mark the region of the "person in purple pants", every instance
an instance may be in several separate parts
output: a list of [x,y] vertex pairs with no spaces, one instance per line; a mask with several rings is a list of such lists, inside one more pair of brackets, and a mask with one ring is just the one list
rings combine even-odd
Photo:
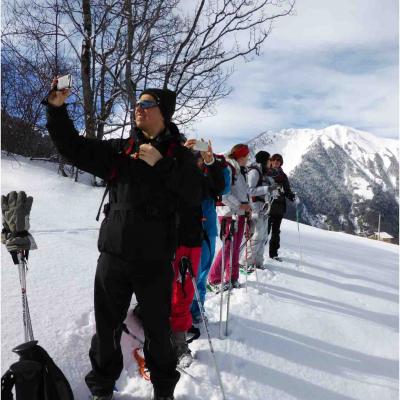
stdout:
[[[235,219],[237,225],[233,236],[233,240],[225,240],[225,271],[224,282],[225,280],[224,291],[229,287],[230,273],[230,256],[231,246],[233,246],[232,269],[231,268],[232,278],[232,287],[236,288],[240,287],[239,281],[239,259],[240,245],[243,237],[245,224],[245,217],[246,213],[251,214],[252,209],[249,200],[249,188],[247,184],[246,173],[247,173],[246,166],[249,156],[249,149],[247,145],[243,144],[237,144],[231,150],[227,158],[227,162],[231,172],[231,188],[230,192],[222,196],[222,202],[217,205],[217,211],[220,224],[224,218],[226,221],[226,234],[229,230],[233,219]],[[221,281],[222,253],[222,248],[218,253],[210,271],[209,278],[210,285],[219,285]]]

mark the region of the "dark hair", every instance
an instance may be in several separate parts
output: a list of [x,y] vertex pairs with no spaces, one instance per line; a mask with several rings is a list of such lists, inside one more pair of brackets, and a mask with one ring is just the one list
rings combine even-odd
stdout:
[[270,154],[268,152],[264,151],[259,151],[255,156],[255,158],[256,162],[263,165],[269,160],[270,156]]
[[279,161],[282,166],[283,162],[283,158],[281,154],[275,153],[277,154],[275,154],[269,159],[272,161]]

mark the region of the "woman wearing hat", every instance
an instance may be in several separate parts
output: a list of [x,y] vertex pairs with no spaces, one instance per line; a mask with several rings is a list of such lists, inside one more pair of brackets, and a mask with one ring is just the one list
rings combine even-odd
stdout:
[[[233,241],[225,240],[225,255],[224,253],[225,264],[224,268],[225,272],[225,291],[229,286],[230,277],[233,288],[239,288],[239,259],[240,245],[243,237],[245,224],[245,213],[251,213],[252,208],[249,202],[249,190],[246,179],[246,166],[249,156],[249,149],[247,145],[243,144],[236,144],[231,150],[228,156],[227,160],[231,173],[231,188],[230,192],[222,196],[222,201],[217,208],[220,224],[224,218],[226,222],[226,232],[228,232],[233,218],[237,218],[236,222],[237,224],[233,237]],[[222,253],[222,248],[218,253],[210,271],[209,278],[210,285],[219,285],[221,281]],[[233,251],[232,264],[230,269],[230,256],[231,246]]]

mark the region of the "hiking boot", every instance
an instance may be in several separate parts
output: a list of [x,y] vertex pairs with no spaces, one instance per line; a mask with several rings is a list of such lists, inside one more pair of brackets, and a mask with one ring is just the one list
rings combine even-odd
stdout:
[[273,257],[272,258],[272,259],[279,262],[283,262],[283,259],[277,256]]
[[[196,325],[200,324],[201,322],[202,324],[202,319],[201,314],[194,314],[196,315],[192,315],[192,323]],[[208,318],[206,314],[204,314],[204,319],[205,317],[206,322],[208,322]]]
[[193,315],[192,313],[192,323],[195,324],[200,324],[202,321],[201,314],[197,314]]
[[193,357],[186,340],[186,332],[173,332],[173,338],[174,346],[178,362],[178,366],[182,368],[186,368],[190,366],[193,361]]
[[242,287],[242,285],[238,282],[240,281],[232,281],[232,288],[233,288],[237,289]]

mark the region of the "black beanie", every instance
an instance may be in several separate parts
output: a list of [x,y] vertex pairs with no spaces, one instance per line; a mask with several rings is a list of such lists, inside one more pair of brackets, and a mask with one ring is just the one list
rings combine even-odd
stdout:
[[148,88],[141,93],[140,97],[145,94],[151,95],[157,102],[164,119],[166,125],[170,123],[173,115],[175,111],[176,101],[176,93],[168,89],[164,89]]
[[255,158],[256,162],[263,165],[267,162],[270,157],[270,154],[268,152],[264,151],[259,151],[255,156]]

